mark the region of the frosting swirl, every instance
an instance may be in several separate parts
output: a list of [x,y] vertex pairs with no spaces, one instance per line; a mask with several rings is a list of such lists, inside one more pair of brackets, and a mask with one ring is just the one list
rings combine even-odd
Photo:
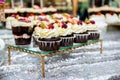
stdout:
[[75,33],[83,33],[87,31],[87,27],[83,25],[74,24],[72,28],[74,34]]
[[97,26],[94,24],[88,23],[90,24],[86,24],[87,30],[97,30]]
[[43,29],[40,27],[36,27],[34,33],[36,35],[40,37],[41,38],[46,38],[59,37],[59,33],[58,32],[55,28],[53,29]]
[[68,22],[67,27],[68,28],[56,27],[58,31],[60,36],[64,36],[71,35],[73,33],[71,23],[70,25]]

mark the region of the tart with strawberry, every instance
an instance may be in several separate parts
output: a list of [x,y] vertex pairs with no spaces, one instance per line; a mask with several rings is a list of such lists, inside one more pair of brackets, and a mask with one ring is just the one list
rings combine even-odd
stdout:
[[18,45],[26,45],[31,43],[31,38],[33,31],[33,26],[31,22],[28,18],[20,17],[19,16],[18,20],[12,21],[12,31],[14,35],[15,40],[15,44]]
[[37,42],[38,45],[40,50],[47,51],[51,51],[58,50],[60,47],[61,40],[59,36],[59,34],[57,30],[54,25],[55,24],[47,24],[43,21],[41,22],[40,22],[38,26],[35,28],[34,32],[34,36],[37,36],[37,40],[36,38]]
[[92,40],[99,39],[100,34],[95,23],[95,21],[91,20],[90,21],[86,19],[85,21],[87,29],[89,36],[89,40]]

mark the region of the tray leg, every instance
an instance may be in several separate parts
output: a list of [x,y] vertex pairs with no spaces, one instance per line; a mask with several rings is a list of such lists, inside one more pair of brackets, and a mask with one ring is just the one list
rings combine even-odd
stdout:
[[102,47],[103,43],[101,39],[100,42],[100,54],[102,54],[103,48]]
[[41,56],[42,68],[42,78],[45,78],[45,67],[44,56]]
[[12,64],[11,63],[11,56],[10,51],[10,47],[8,47],[8,65]]

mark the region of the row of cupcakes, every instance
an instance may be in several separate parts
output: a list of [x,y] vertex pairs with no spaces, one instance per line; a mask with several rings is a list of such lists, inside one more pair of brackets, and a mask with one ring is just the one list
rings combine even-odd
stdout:
[[13,14],[19,14],[21,16],[26,17],[32,13],[32,14],[37,15],[41,14],[42,13],[53,13],[57,11],[57,9],[53,7],[45,7],[41,8],[19,8],[9,9],[5,9],[5,12],[6,18],[12,15]]
[[73,21],[69,21],[65,22],[60,20],[57,20],[57,22],[51,24],[51,23],[49,24],[48,22],[44,21],[39,22],[37,26],[36,28],[35,26],[34,32],[35,33],[33,33],[37,43],[39,46],[40,50],[46,51],[53,50],[58,50],[60,47],[71,46],[74,44],[72,43],[80,43],[87,42],[89,40],[99,39],[99,35],[100,35],[97,29],[97,26],[95,25],[95,21],[92,21],[86,20],[85,23],[78,20],[72,18],[71,20]]
[[75,43],[81,43],[89,41],[87,40],[91,40],[98,39],[99,37],[99,33],[97,29],[97,26],[95,25],[95,21],[90,21],[86,19],[86,21],[84,22],[79,21],[79,19],[66,13],[61,14],[55,13],[57,14],[49,15],[42,15],[35,17],[36,16],[32,16],[25,18],[27,17],[21,17],[17,15],[13,15],[10,19],[12,20],[12,28],[15,39],[18,45],[22,45],[28,42],[30,43],[32,33],[34,30],[34,38],[39,46],[41,50],[47,51],[52,50],[58,50],[60,46],[72,46],[74,42]]
[[107,14],[105,13],[112,12],[118,14],[120,13],[120,8],[118,7],[111,7],[107,5],[100,7],[93,7],[88,9],[89,14],[93,14],[99,12],[103,13],[101,14]]

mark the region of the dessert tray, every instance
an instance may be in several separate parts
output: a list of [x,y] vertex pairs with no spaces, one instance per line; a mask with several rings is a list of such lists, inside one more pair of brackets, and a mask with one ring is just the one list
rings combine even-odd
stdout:
[[100,43],[100,53],[102,53],[102,40],[89,40],[88,42],[84,43],[77,43],[73,44],[73,46],[62,47],[57,51],[40,51],[38,47],[32,48],[34,47],[26,47],[15,45],[8,45],[8,63],[10,66],[11,62],[11,53],[10,55],[11,50],[23,52],[34,55],[40,57],[41,61],[42,66],[41,64],[42,78],[46,77],[45,76],[45,63],[44,58],[46,57],[53,56],[59,54],[61,54],[67,51],[71,51],[77,48],[78,48],[89,45],[97,43]]

